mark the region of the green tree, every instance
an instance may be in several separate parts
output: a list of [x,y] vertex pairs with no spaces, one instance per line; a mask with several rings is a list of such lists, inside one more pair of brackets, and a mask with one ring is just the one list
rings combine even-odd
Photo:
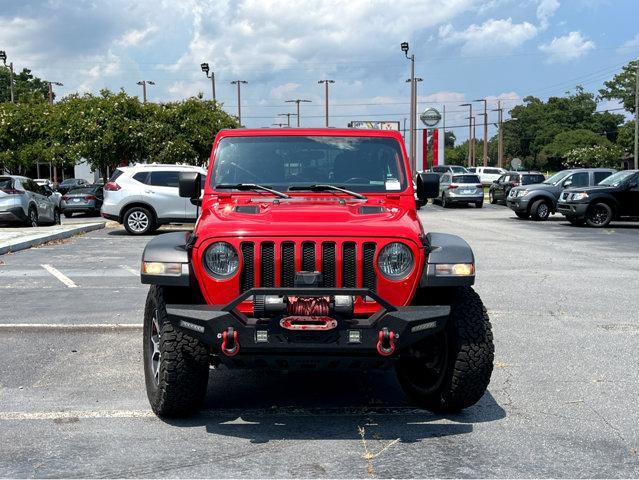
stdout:
[[592,168],[599,167],[606,167],[617,168],[620,166],[623,150],[619,145],[610,144],[608,145],[599,145],[575,148],[569,151],[565,155],[566,160],[563,165],[567,168],[584,167]]
[[[29,69],[25,68],[20,72],[14,73],[14,92],[16,102],[46,101],[48,98],[48,84],[41,79],[33,75]],[[0,66],[0,103],[6,102],[10,101],[10,69]]]
[[617,100],[621,102],[626,111],[634,113],[636,98],[635,100],[636,91],[637,59],[626,64],[620,73],[614,76],[611,80],[604,82],[604,88],[598,90],[601,98],[609,100]]

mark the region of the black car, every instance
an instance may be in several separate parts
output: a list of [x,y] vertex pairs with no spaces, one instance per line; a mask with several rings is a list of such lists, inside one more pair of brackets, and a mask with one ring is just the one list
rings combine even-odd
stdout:
[[86,180],[82,179],[69,178],[62,181],[58,186],[57,191],[64,195],[66,193],[72,189],[77,188],[83,187],[89,185],[89,184]]
[[70,190],[62,196],[60,203],[60,208],[65,216],[69,218],[75,213],[85,213],[99,215],[103,200],[103,187],[99,185],[89,185],[87,186]]
[[590,187],[569,189],[563,192],[558,203],[557,211],[562,214],[574,225],[587,225],[591,227],[605,227],[612,221],[632,217],[639,217],[639,170],[627,170],[618,172],[601,181],[598,185]]
[[529,171],[525,172],[519,171],[520,172],[512,171],[504,174],[499,179],[494,181],[489,188],[489,198],[491,205],[500,202],[505,202],[511,189],[517,186],[541,183],[545,180],[544,175],[538,172]]

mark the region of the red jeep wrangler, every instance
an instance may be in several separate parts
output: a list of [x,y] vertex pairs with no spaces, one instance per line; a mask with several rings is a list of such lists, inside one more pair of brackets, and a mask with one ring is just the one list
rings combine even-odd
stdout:
[[254,369],[365,369],[394,367],[408,397],[427,409],[444,413],[474,405],[484,394],[492,373],[494,348],[489,317],[478,295],[471,289],[475,276],[474,256],[468,244],[457,236],[425,232],[416,210],[438,194],[438,174],[418,174],[414,188],[402,136],[398,132],[349,129],[241,129],[221,131],[215,139],[203,195],[199,173],[183,172],[179,180],[180,195],[202,208],[193,233],[167,233],[149,241],[143,253],[141,282],[151,284],[144,315],[144,358],[147,393],[153,410],[160,415],[185,415],[197,412],[206,394],[210,365]]

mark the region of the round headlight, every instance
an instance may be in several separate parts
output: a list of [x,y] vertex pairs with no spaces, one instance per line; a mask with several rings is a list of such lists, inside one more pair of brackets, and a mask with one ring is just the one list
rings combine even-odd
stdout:
[[404,244],[395,242],[387,245],[381,250],[378,259],[378,266],[382,274],[390,280],[399,280],[407,276],[412,270],[414,263],[413,255],[410,249]]
[[235,249],[229,244],[225,242],[216,242],[207,248],[204,254],[203,260],[204,264],[208,271],[214,278],[221,279],[225,279],[234,275],[238,269],[239,265],[239,258]]

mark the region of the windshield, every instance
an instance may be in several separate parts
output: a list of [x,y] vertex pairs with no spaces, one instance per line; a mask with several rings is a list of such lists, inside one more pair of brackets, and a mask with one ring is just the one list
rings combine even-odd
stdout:
[[567,170],[565,171],[561,171],[550,177],[541,183],[547,184],[551,184],[554,185],[558,183],[564,178],[569,175],[573,171]]
[[617,186],[625,180],[637,172],[633,171],[621,171],[611,175],[598,183],[598,185],[605,186]]
[[476,175],[472,175],[468,174],[466,175],[454,175],[453,178],[453,182],[454,182],[465,184],[475,183],[474,184],[480,183],[480,178]]
[[68,193],[70,195],[76,194],[80,194],[95,193],[98,187],[92,186],[94,187],[89,187],[75,188],[71,189]]
[[450,168],[452,173],[467,173],[467,169],[465,167],[459,166],[451,166]]
[[77,183],[75,179],[68,179],[61,182],[60,185],[69,185]]
[[357,192],[402,192],[407,186],[402,154],[399,142],[391,138],[324,136],[265,136],[261,137],[226,137],[221,140],[215,153],[215,163],[210,182],[211,186],[248,183],[260,185],[286,192],[291,186],[300,187],[318,184],[329,184]]

